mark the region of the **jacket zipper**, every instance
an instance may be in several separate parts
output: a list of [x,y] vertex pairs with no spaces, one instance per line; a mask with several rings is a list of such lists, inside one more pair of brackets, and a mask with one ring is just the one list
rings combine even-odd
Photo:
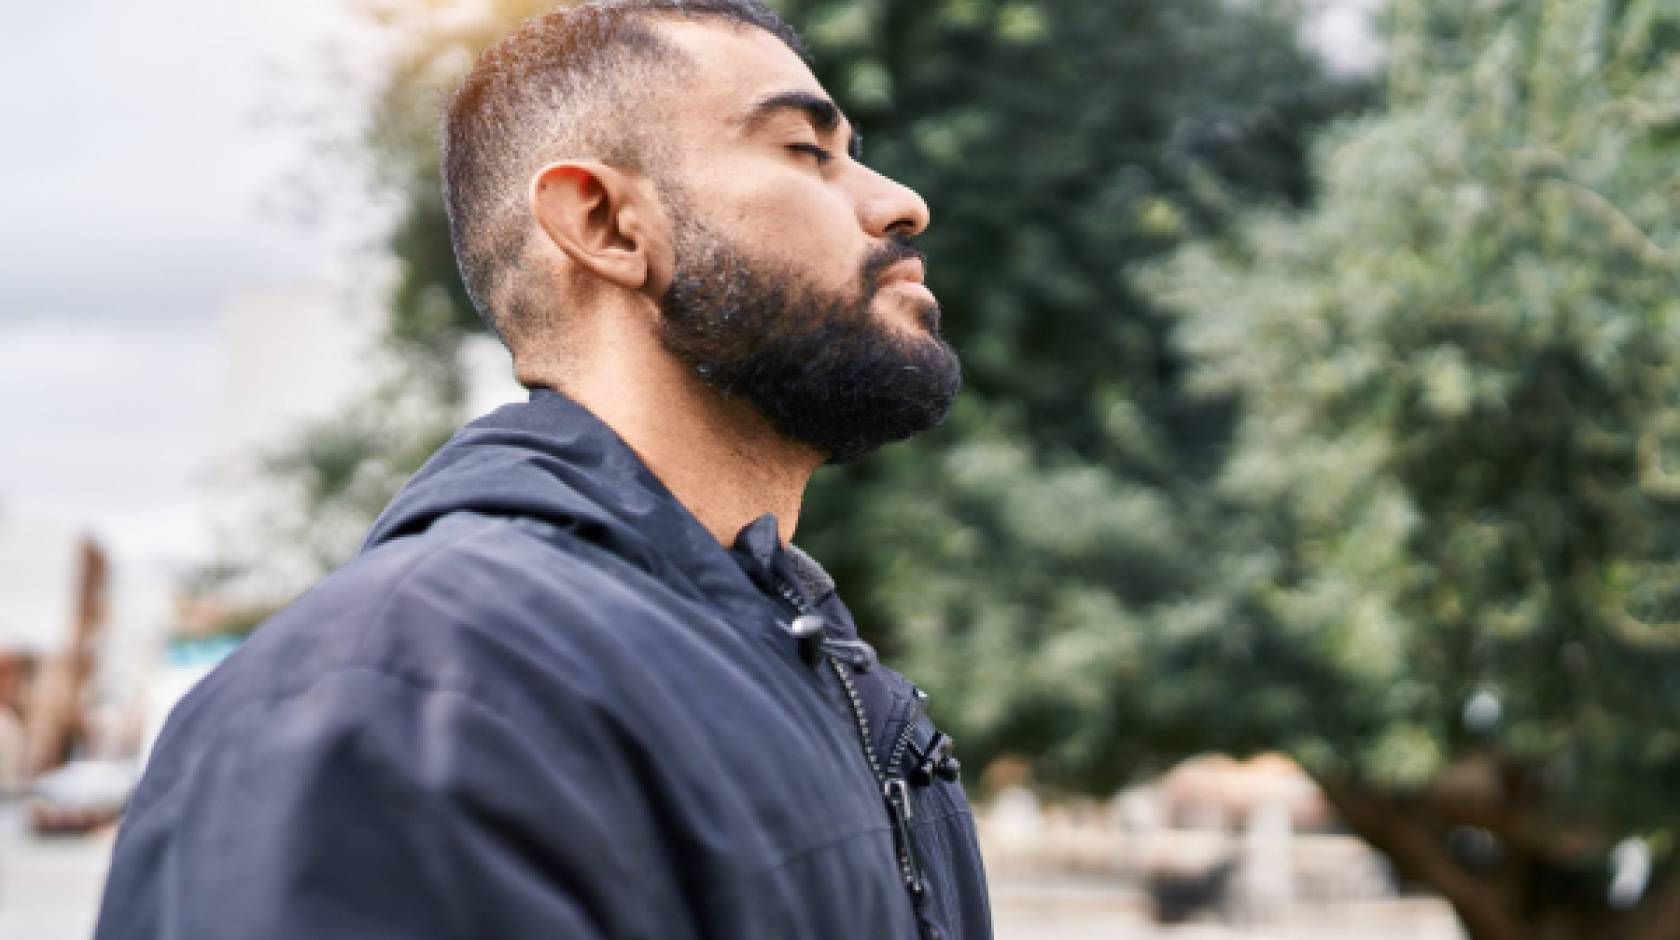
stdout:
[[909,714],[890,755],[889,766],[896,771],[902,770],[905,754],[912,742],[916,725],[925,706],[926,696],[919,688],[915,688]]
[[[872,749],[869,721],[856,687],[840,657],[826,653],[825,658],[844,690],[860,745],[884,801],[891,824],[898,866],[906,889],[918,903],[925,892],[925,882],[911,832],[913,813],[907,783],[903,777],[890,776],[881,766]],[[903,756],[910,743],[921,706],[921,695],[912,703],[912,713],[894,743],[888,766],[896,770],[901,765]],[[778,579],[777,592],[801,615],[813,613],[813,607],[797,592]]]

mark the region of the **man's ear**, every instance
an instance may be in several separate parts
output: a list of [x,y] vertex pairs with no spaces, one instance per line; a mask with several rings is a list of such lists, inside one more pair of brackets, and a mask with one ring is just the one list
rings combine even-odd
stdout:
[[649,231],[650,207],[642,205],[642,189],[620,169],[593,162],[563,162],[547,165],[533,177],[530,193],[530,209],[549,241],[581,268],[607,282],[631,290],[643,290],[650,275],[649,240],[658,234]]

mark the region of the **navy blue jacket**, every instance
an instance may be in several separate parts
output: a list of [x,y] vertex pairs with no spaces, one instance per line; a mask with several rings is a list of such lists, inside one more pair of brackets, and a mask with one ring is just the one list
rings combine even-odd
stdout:
[[610,430],[577,404],[546,391],[463,428],[391,503],[359,556],[273,618],[178,706],[155,749],[119,834],[96,938],[135,938],[545,938],[951,940],[991,936],[986,889],[969,806],[915,686],[874,660],[820,567],[778,543],[771,516],[746,528],[731,551],[718,544]]

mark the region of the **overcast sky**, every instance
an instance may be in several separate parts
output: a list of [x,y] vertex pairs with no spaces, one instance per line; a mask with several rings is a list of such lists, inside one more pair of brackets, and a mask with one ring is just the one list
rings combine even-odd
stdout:
[[49,517],[90,527],[128,558],[187,557],[204,547],[194,501],[219,373],[217,314],[242,289],[312,281],[327,275],[373,228],[342,172],[331,230],[305,228],[278,212],[297,173],[332,179],[331,163],[309,152],[297,127],[259,118],[276,103],[321,99],[314,75],[324,42],[350,34],[335,0],[152,0],[58,0],[7,9],[7,54],[0,58],[0,114],[6,115],[0,158],[0,503],[0,510]]

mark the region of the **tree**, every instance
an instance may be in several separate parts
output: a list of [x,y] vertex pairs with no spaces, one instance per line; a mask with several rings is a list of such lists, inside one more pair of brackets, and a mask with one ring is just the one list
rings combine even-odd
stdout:
[[[1214,495],[1228,533],[1200,627],[1155,648],[1151,667],[1181,666],[1182,708],[1204,715],[1240,711],[1240,721],[1209,720],[1195,730],[1203,744],[1286,747],[1315,775],[1349,824],[1409,874],[1442,892],[1475,938],[1680,937],[1680,681],[1680,486],[1680,186],[1680,7],[1670,0],[1557,0],[1475,3],[1395,0],[1387,110],[1339,128],[1318,151],[1322,195],[1310,211],[1256,213],[1227,242],[1195,245],[1156,272],[1155,290],[1184,313],[1183,342],[1196,361],[1195,388],[1245,404]],[[1631,853],[1656,862],[1648,887],[1626,861]]]

